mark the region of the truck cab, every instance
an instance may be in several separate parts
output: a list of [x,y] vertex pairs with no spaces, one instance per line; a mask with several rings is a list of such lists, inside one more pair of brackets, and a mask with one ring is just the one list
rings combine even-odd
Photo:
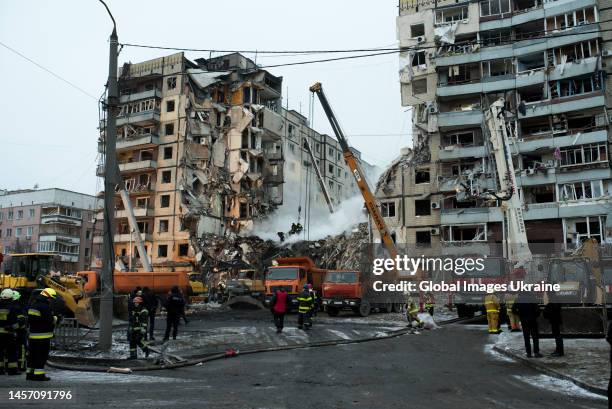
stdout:
[[322,303],[329,315],[336,316],[341,309],[354,310],[358,308],[361,302],[362,296],[362,287],[360,283],[360,273],[355,271],[337,271],[333,270],[326,273],[322,288]]
[[282,288],[287,292],[290,305],[297,305],[297,295],[302,291],[303,287],[307,282],[307,275],[306,271],[303,267],[296,265],[292,266],[271,266],[268,270],[265,282],[265,286],[266,298],[265,296],[266,305],[268,305],[275,292],[281,288]]

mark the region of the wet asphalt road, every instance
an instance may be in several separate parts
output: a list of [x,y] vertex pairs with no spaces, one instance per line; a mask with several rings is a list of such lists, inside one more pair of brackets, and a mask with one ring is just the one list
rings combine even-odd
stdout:
[[606,408],[606,400],[594,398],[559,381],[546,384],[548,378],[520,364],[501,359],[485,351],[492,339],[481,330],[472,326],[452,325],[436,331],[359,344],[247,355],[208,363],[202,366],[129,375],[54,371],[49,374],[55,379],[43,385],[47,389],[72,390],[73,401],[16,402],[7,400],[9,390],[31,389],[38,384],[6,377],[0,386],[0,407],[24,407],[189,408],[393,408],[461,409],[490,408]]

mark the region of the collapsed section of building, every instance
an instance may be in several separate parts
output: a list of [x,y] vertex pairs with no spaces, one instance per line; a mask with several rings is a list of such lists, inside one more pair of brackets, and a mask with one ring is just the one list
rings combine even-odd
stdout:
[[[258,67],[253,61],[238,53],[205,59],[188,60],[182,52],[135,64],[125,63],[119,73],[120,110],[117,120],[116,151],[121,175],[144,247],[156,270],[175,269],[190,271],[201,261],[205,250],[200,239],[206,235],[248,235],[256,221],[268,217],[283,204],[294,206],[295,219],[286,221],[287,231],[293,222],[299,222],[310,206],[326,209],[324,198],[314,176],[311,162],[314,157],[322,173],[323,183],[330,188],[331,200],[338,203],[356,193],[356,186],[345,164],[336,140],[309,127],[308,119],[296,111],[282,107],[282,78]],[[115,252],[127,269],[142,268],[135,245],[134,226],[130,225],[128,210],[118,194],[116,201],[116,221]],[[101,123],[99,176],[104,175],[105,119]],[[312,148],[312,157],[306,153],[306,140]],[[99,236],[94,239],[99,248],[103,238]],[[99,257],[100,250],[95,248],[93,257]],[[285,185],[291,189],[291,194],[285,195]],[[304,203],[296,201],[294,197],[304,197]]]

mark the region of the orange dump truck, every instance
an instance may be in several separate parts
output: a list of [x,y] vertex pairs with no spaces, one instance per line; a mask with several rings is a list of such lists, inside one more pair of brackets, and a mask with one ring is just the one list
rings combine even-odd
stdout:
[[[188,272],[124,272],[114,271],[114,292],[117,294],[128,294],[137,287],[148,287],[156,294],[165,294],[169,292],[172,287],[176,285],[184,294],[191,295],[191,289]],[[85,279],[84,289],[87,294],[95,294],[99,292],[100,282],[99,277],[99,273],[95,271],[81,271],[76,274]]]
[[362,316],[367,316],[374,309],[384,312],[399,312],[404,299],[403,294],[398,292],[376,291],[376,286],[375,281],[390,283],[396,281],[384,276],[375,276],[371,273],[367,274],[353,270],[329,270],[326,275],[322,287],[322,303],[325,309],[330,316],[336,316],[342,310],[350,310]]
[[295,309],[297,306],[297,295],[302,291],[305,284],[311,284],[314,290],[319,294],[321,294],[323,279],[328,270],[317,268],[312,260],[308,257],[290,257],[274,259],[275,265],[268,267],[265,283],[265,289],[266,293],[265,300],[266,305],[268,305],[276,290],[282,287],[288,293],[289,305],[290,309]]

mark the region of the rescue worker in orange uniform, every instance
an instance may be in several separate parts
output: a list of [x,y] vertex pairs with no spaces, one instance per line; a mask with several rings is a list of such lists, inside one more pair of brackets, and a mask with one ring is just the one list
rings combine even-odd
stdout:
[[488,326],[488,332],[491,334],[498,334],[501,332],[499,323],[500,303],[499,299],[493,291],[485,296],[484,302],[486,311]]

